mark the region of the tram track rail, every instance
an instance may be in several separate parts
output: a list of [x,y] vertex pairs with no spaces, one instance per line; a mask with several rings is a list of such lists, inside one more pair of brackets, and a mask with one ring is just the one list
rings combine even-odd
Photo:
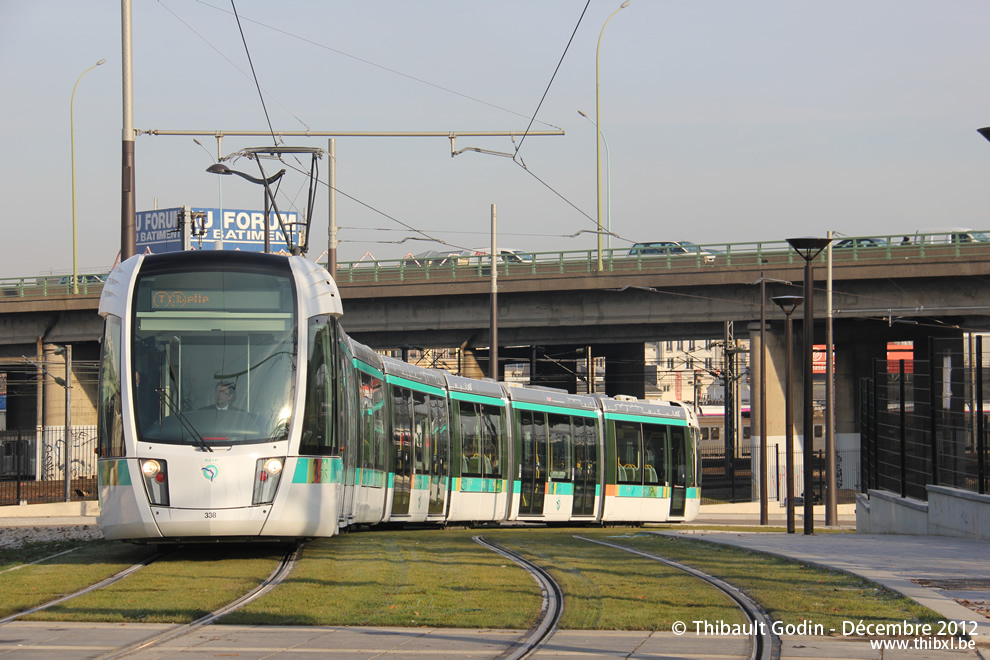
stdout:
[[526,638],[498,656],[496,660],[521,660],[530,657],[549,641],[557,630],[563,611],[564,599],[563,590],[547,571],[518,554],[488,540],[481,536],[474,536],[473,541],[505,557],[522,567],[532,575],[540,587],[543,597],[540,616],[537,622],[528,632]]
[[183,624],[100,656],[96,660],[112,660],[134,654],[182,637],[195,631],[203,626],[211,624],[229,613],[235,611],[261,597],[280,584],[291,574],[299,559],[304,544],[299,544],[294,549],[283,554],[272,573],[256,587],[240,597],[210,613],[187,624]]
[[768,613],[753,599],[736,587],[716,577],[684,564],[649,553],[610,542],[574,535],[575,539],[597,544],[626,552],[652,560],[682,571],[707,582],[724,593],[737,604],[751,623],[754,631],[752,636],[750,660],[779,660],[781,653],[781,642],[778,636],[772,632],[772,621]]
[[163,553],[155,553],[144,560],[129,567],[103,580],[73,593],[62,596],[56,599],[0,619],[0,626],[28,615],[33,614],[106,587],[117,582],[139,570],[153,563],[162,557]]

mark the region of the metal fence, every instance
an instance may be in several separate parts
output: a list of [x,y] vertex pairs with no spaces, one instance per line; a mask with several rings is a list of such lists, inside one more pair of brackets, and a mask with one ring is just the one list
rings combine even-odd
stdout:
[[[702,448],[699,452],[702,467],[701,494],[702,504],[734,503],[755,501],[759,500],[758,487],[758,474],[754,480],[753,470],[759,468],[749,448],[744,448],[739,454],[727,458],[723,448]],[[860,451],[836,451],[837,481],[837,502],[842,503],[854,503],[859,481],[853,477],[859,472]],[[786,503],[786,477],[784,447],[775,444],[768,453],[767,480],[768,501]],[[822,503],[826,480],[826,461],[824,451],[815,451],[812,457],[812,477],[811,492],[816,504]],[[803,502],[803,459],[799,455],[796,460],[795,489],[795,499]]]
[[926,359],[875,362],[872,376],[863,380],[861,388],[861,490],[878,489],[925,501],[929,484],[953,487],[981,494],[987,493],[990,483],[987,476],[989,411],[990,405],[984,401],[985,379],[988,369],[984,355],[982,337],[976,337],[972,347],[966,348],[960,340],[933,339],[928,349]]
[[[89,426],[73,426],[69,428],[69,442],[66,443],[65,427],[46,427],[39,431],[0,431],[0,505],[9,505],[97,499],[97,440],[97,426]],[[66,480],[66,459],[68,459],[68,480]]]

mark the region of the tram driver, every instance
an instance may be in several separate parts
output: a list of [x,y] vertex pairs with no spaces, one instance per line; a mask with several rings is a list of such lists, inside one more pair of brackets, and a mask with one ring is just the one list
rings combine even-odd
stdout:
[[217,383],[215,390],[215,404],[205,406],[199,410],[234,411],[244,412],[241,409],[233,405],[234,400],[236,396],[236,387],[234,383],[221,381]]

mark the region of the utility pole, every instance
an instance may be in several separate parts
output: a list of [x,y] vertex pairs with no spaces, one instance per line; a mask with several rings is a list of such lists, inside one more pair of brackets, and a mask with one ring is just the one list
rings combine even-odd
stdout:
[[131,0],[121,0],[122,36],[122,96],[123,104],[122,157],[121,243],[120,252],[120,261],[126,260],[136,253],[136,215],[135,192],[135,133],[133,125],[133,82],[132,55]]
[[497,221],[496,204],[491,204],[491,253],[490,257],[491,269],[491,290],[490,335],[491,339],[490,354],[490,376],[494,381],[499,381],[498,356],[497,297],[497,267],[498,263],[497,242]]
[[332,277],[336,278],[337,262],[337,248],[336,201],[335,202],[336,181],[335,139],[331,138],[328,140],[329,158],[329,218],[328,241],[328,265],[327,269],[330,273]]

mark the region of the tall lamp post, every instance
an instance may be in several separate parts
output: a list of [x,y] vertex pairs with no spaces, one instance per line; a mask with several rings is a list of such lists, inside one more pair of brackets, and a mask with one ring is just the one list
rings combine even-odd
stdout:
[[[606,173],[606,247],[611,257],[611,208],[610,177],[610,157],[608,144],[604,134],[599,131],[599,134],[605,147]],[[578,109],[578,113],[585,118],[597,128],[597,123],[582,111]]]
[[[222,137],[218,134],[217,139],[218,152],[216,158],[198,139],[193,138],[194,143],[201,147],[211,158],[216,165],[221,157],[221,143]],[[222,179],[218,175],[218,197],[219,211],[218,226],[222,227],[223,219],[222,186]],[[204,222],[204,234],[205,232],[205,220]]]
[[597,246],[598,257],[597,262],[597,272],[603,272],[602,246],[602,206],[601,183],[601,145],[603,137],[601,131],[600,92],[600,82],[599,61],[601,41],[606,26],[613,16],[630,4],[630,0],[626,0],[606,20],[601,30],[596,51],[596,118],[595,122],[596,128],[596,177],[598,241]]
[[79,83],[85,74],[106,62],[105,58],[99,60],[96,64],[83,71],[75,83],[70,100],[70,146],[71,168],[72,240],[72,294],[78,294],[77,228],[76,197],[75,159],[74,148],[74,96]]
[[805,298],[803,342],[804,394],[803,400],[804,474],[804,535],[814,534],[814,514],[812,490],[813,484],[813,459],[812,446],[814,434],[813,405],[813,349],[814,327],[813,294],[813,261],[831,242],[830,238],[801,237],[787,239],[788,243],[805,261],[804,284],[804,300]]
[[786,295],[775,297],[771,299],[784,312],[786,319],[785,344],[785,425],[786,487],[787,533],[795,533],[794,484],[794,445],[793,422],[792,371],[791,363],[792,349],[792,314],[795,310],[805,299],[800,296]]

